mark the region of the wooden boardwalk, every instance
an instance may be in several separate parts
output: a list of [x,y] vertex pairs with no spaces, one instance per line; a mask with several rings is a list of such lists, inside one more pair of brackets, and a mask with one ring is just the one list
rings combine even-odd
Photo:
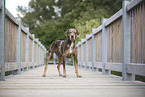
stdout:
[[145,83],[135,81],[133,82],[121,81],[121,78],[115,76],[103,75],[100,73],[90,71],[83,68],[79,68],[79,70],[80,74],[84,77],[80,78],[77,78],[74,71],[74,67],[70,66],[66,66],[67,73],[67,77],[65,78],[58,76],[56,65],[49,65],[49,66],[46,77],[42,77],[44,66],[31,70],[24,72],[23,71],[21,75],[16,75],[12,77],[7,78],[6,81],[1,81],[0,84],[0,97],[145,97]]

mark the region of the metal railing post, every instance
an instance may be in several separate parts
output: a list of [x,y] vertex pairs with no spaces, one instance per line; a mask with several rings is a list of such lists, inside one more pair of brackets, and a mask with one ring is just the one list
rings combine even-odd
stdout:
[[36,44],[37,42],[36,47],[36,68],[38,65],[38,41],[40,40],[36,39]]
[[105,75],[110,73],[110,70],[105,70],[105,65],[107,62],[107,28],[105,26],[105,21],[107,21],[107,19],[105,18],[103,18],[102,23],[102,74]]
[[1,70],[0,77],[0,81],[4,81],[5,79],[5,0],[0,0],[1,7],[0,12],[0,60]]
[[35,51],[34,48],[35,50],[34,45],[35,41],[34,43],[35,37],[34,33],[33,35],[32,33],[32,61],[33,67],[31,68],[34,68],[34,52]]
[[88,60],[88,35],[86,35],[86,58],[85,63],[85,67],[87,70]]
[[19,67],[18,74],[21,74],[21,18],[18,18],[17,20],[19,24],[17,30],[17,34],[16,47],[17,47],[16,50],[16,54],[17,62]]
[[131,80],[135,80],[135,75],[133,74],[128,74],[127,71],[127,63],[130,63],[130,24],[131,26],[130,22],[131,23],[130,19],[130,15],[129,12],[126,11],[126,7],[129,2],[130,1],[124,0],[122,2],[122,15],[123,13],[122,18],[123,18],[122,21],[123,19],[122,24],[122,32],[123,30],[122,35],[122,80],[125,81]]
[[38,47],[39,51],[38,54],[39,52],[38,61],[38,68],[40,65],[40,50],[41,50],[40,46],[41,42],[38,42]]
[[92,71],[94,71],[95,58],[95,37],[93,31],[94,33],[94,28],[92,28],[92,34],[91,32],[92,36]]
[[81,67],[83,67],[83,40],[81,38]]
[[29,27],[26,27],[27,31],[26,40],[26,53],[25,57],[27,65],[27,70],[29,70]]

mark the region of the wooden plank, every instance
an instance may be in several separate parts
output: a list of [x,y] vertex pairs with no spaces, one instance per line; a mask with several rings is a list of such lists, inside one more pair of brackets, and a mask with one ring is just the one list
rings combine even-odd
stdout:
[[139,5],[139,22],[140,20],[139,25],[139,49],[140,47],[139,54],[140,56],[139,63],[142,63],[142,24],[141,26],[142,22],[142,16],[141,11],[142,13],[141,5]]
[[32,62],[32,40],[29,36],[29,62]]
[[116,29],[116,24],[117,22],[115,20],[114,25],[114,30],[113,28],[114,34],[114,59],[113,57],[114,60],[114,64],[116,61],[116,32],[117,34]]
[[119,50],[119,63],[123,62],[122,61],[121,58],[122,60],[122,18],[120,18],[119,23],[119,29],[118,27],[119,31],[118,34],[119,32],[119,48],[118,46]]
[[141,48],[140,52],[141,58],[141,63],[143,63],[143,43],[144,45],[143,38],[143,6],[142,8],[143,4],[141,4],[140,7],[140,22],[141,20],[140,24],[141,26],[140,27],[141,33],[140,31],[141,35],[141,39],[140,42],[141,40],[140,46],[141,44],[140,48]]
[[137,47],[136,52],[137,56],[136,54],[137,59],[136,57],[136,63],[138,63],[139,59],[138,61],[139,58],[138,51],[139,53],[138,48],[139,50],[138,43],[138,39],[139,41],[138,36],[138,8],[137,6],[136,13],[136,45]]
[[22,30],[21,32],[21,62],[25,62],[26,61],[25,57],[26,51],[26,35]]
[[110,46],[109,43],[109,39],[110,29],[111,28],[107,27],[107,63],[109,60],[109,50]]
[[116,57],[115,62],[118,63],[119,58],[118,54],[119,52],[118,48],[119,42],[118,41],[119,37],[118,32],[119,34],[119,26],[118,28],[119,24],[119,19],[117,19],[116,28]]
[[119,53],[118,55],[119,51],[119,19],[117,19],[116,30],[117,30],[116,33],[116,63],[120,62],[119,61]]
[[95,35],[95,41],[96,49],[95,47],[96,51],[95,54],[96,58],[95,56],[96,62],[101,62],[102,60],[102,32],[101,31]]
[[130,42],[131,44],[130,47],[131,45],[130,49],[131,53],[130,58],[130,62],[134,61],[133,60],[133,9],[130,13],[131,19],[131,33],[130,31],[131,35],[131,39]]
[[112,42],[112,62],[114,63],[115,62],[114,58],[115,60],[114,56],[115,58],[115,24],[113,22],[113,24],[112,27],[113,25],[112,30],[112,37],[113,35]]
[[138,41],[137,45],[138,43],[138,59],[137,63],[140,63],[141,62],[140,58],[141,60],[140,49],[141,49],[140,46],[141,41],[139,40],[141,39],[140,32],[140,25],[141,27],[140,22],[140,9],[141,8],[137,7],[137,16],[138,18],[137,19],[138,23],[137,28],[138,26],[137,30],[138,34],[137,32],[138,39],[137,43]]
[[36,48],[37,44],[38,43],[34,42],[34,62],[36,62]]
[[[42,77],[42,72],[44,68],[44,66],[37,68],[21,74],[22,75],[14,76],[9,78],[5,81],[0,82],[0,97],[9,97],[7,96],[15,97],[19,97],[20,95],[23,97],[47,97],[45,96],[52,97],[59,97],[57,96],[66,97],[76,97],[76,95],[79,97],[97,97],[95,96],[106,97],[115,97],[117,94],[117,97],[143,97],[145,96],[144,91],[145,93],[145,84],[137,81],[129,82],[131,81],[121,81],[121,78],[119,77],[114,76],[110,75],[101,75],[100,73],[92,72],[89,70],[84,69],[79,67],[79,71],[82,76],[82,78],[77,78],[74,71],[74,67],[70,66],[67,66],[67,77],[65,78],[58,76],[58,72],[56,70],[56,65],[48,65],[48,73],[46,77]],[[61,69],[62,71],[62,66]]]
[[110,50],[111,54],[109,55],[111,55],[111,59],[110,62],[113,62],[113,25],[111,25],[111,29],[110,38],[111,43],[110,41],[110,47],[111,45]]
[[98,33],[101,35],[99,36],[98,35],[99,39],[99,62],[102,62],[102,37],[101,36],[102,36],[102,32]]
[[135,38],[135,33],[134,35],[135,31],[135,10],[133,10],[132,15],[133,13],[132,20],[132,63],[136,62],[135,61],[135,40],[134,42]]
[[122,17],[120,21],[121,22],[120,25],[120,32],[119,37],[120,35],[120,55],[119,53],[120,57],[120,62],[122,62]]
[[135,50],[134,51],[135,53],[134,58],[135,56],[135,61],[133,62],[137,63],[138,54],[137,53],[138,48],[137,47],[137,9],[135,9],[135,20],[134,18],[135,22],[134,23],[135,27],[134,40],[134,44],[135,48],[134,46]]
[[92,39],[89,39],[88,42],[88,62],[91,62],[92,60]]
[[5,18],[6,22],[5,23],[5,44],[6,48],[5,46],[6,52],[6,62],[16,62],[16,40],[17,26],[11,22],[8,18]]
[[95,34],[95,60],[97,63],[98,59],[98,49],[99,51],[98,46],[98,41],[99,43],[98,38],[98,34]]
[[112,58],[111,60],[111,46],[112,48],[111,43],[111,36],[112,30],[112,26],[109,26],[110,30],[109,35],[109,61],[107,62],[111,62]]

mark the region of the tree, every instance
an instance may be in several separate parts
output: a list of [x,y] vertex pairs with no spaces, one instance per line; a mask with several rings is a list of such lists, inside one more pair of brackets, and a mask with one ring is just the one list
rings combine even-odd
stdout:
[[[53,41],[58,40],[66,39],[65,35],[64,34],[65,31],[70,28],[75,28],[80,31],[81,35],[78,39],[77,41],[78,41],[82,38],[85,38],[85,35],[91,33],[92,28],[97,28],[102,22],[102,18],[108,18],[116,12],[121,8],[122,0],[76,0],[31,0],[29,4],[29,8],[25,8],[20,6],[18,6],[17,10],[21,13],[23,14],[22,21],[22,22],[24,25],[25,26],[29,26],[30,28],[30,32],[34,34],[35,34],[36,37],[39,37],[40,41],[47,47],[48,50],[49,46]],[[19,15],[18,15],[19,17],[21,16]]]

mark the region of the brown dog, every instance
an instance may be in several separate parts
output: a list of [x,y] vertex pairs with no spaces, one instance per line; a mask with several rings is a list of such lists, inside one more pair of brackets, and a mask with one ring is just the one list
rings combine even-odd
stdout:
[[44,71],[43,77],[47,76],[46,75],[47,66],[49,61],[53,54],[54,52],[58,57],[59,62],[57,68],[58,68],[59,76],[62,76],[61,72],[60,71],[60,66],[63,60],[63,78],[64,77],[66,77],[66,71],[65,64],[66,66],[65,62],[66,64],[66,58],[69,58],[74,57],[75,70],[76,72],[77,77],[81,77],[81,75],[79,75],[77,67],[77,60],[78,62],[77,58],[77,54],[76,43],[76,36],[79,37],[80,35],[80,33],[75,29],[70,29],[65,32],[65,36],[67,37],[67,40],[60,40],[54,41],[51,45],[49,49],[49,54],[46,65]]

